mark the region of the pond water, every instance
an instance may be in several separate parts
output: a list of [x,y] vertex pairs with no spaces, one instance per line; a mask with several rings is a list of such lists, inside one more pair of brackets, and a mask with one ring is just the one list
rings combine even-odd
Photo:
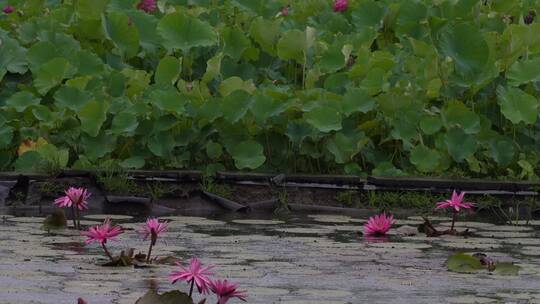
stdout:
[[[249,294],[248,303],[324,304],[353,303],[540,303],[540,221],[532,221],[530,226],[497,225],[479,221],[459,222],[459,227],[470,227],[477,235],[466,239],[458,237],[427,238],[423,235],[401,236],[398,227],[405,225],[415,226],[422,221],[415,217],[400,219],[386,242],[369,242],[357,234],[364,220],[340,215],[306,215],[296,215],[285,221],[257,216],[223,215],[210,217],[178,216],[163,217],[170,221],[169,228],[153,250],[157,256],[172,255],[184,260],[197,255],[205,264],[216,264],[215,273],[239,284]],[[49,234],[41,229],[42,218],[6,216],[0,223],[0,303],[75,303],[79,296],[91,303],[133,303],[151,287],[164,291],[172,289],[188,290],[186,285],[179,283],[173,286],[166,279],[175,266],[163,265],[140,268],[127,267],[115,268],[98,266],[105,261],[100,247],[83,245],[84,239],[71,229]],[[487,273],[471,274],[460,274],[447,271],[444,262],[450,254],[457,251],[486,253],[497,261],[513,262],[523,267],[519,276],[503,277]],[[117,241],[108,243],[109,249],[115,252],[132,247],[146,253],[148,243],[142,241],[136,231],[142,220],[126,217],[113,220],[127,230]],[[82,225],[100,224],[101,216],[87,216]],[[439,217],[433,219],[436,226],[448,226],[450,218]]]

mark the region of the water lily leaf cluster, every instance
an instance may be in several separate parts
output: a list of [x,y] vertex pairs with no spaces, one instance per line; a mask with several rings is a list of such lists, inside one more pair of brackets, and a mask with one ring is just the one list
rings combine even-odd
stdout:
[[[334,11],[330,0],[293,1],[181,0],[158,1],[155,11],[139,10],[137,0],[20,1],[10,1],[14,12],[0,14],[0,170],[34,170],[59,167],[92,168],[111,162],[122,168],[242,170],[390,175],[428,175],[535,179],[539,176],[540,150],[540,84],[540,23],[530,12],[540,12],[540,4],[535,1],[399,0],[351,0],[345,11]],[[42,137],[50,147],[16,153],[22,143],[35,142]],[[52,157],[54,150],[62,155]]]

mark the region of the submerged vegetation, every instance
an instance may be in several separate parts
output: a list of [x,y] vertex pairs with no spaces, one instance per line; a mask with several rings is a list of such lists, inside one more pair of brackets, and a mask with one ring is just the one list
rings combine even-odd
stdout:
[[0,1],[4,8],[0,16],[0,170],[44,171],[54,175],[62,168],[95,168],[110,160],[123,168],[194,168],[211,171],[231,169],[289,172],[486,177],[500,179],[538,179],[540,160],[538,66],[540,50],[535,34],[540,26],[535,14],[540,8],[536,1],[508,0],[504,1],[314,0],[310,1],[220,0],[169,1],[107,0],[80,0],[76,1]]

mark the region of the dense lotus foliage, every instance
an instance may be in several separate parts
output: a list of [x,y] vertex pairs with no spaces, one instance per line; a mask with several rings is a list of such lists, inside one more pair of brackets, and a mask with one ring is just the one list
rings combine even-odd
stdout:
[[540,7],[538,1],[506,0],[390,0],[310,1],[264,0],[173,0],[164,1],[100,0],[42,1],[0,0],[0,166],[0,170],[53,170],[61,167],[94,168],[106,164],[126,168],[200,168],[211,172],[224,169],[388,175],[450,175],[532,179],[538,177],[540,137],[539,129],[540,24],[535,16]]

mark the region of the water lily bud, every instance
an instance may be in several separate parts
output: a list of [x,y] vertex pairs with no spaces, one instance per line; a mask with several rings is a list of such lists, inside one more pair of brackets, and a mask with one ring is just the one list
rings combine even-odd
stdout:
[[7,5],[3,8],[3,12],[6,14],[10,14],[14,12],[14,10],[13,6],[8,4],[9,5]]
[[348,6],[348,0],[335,0],[333,4],[333,11],[336,12],[343,12],[347,10]]

